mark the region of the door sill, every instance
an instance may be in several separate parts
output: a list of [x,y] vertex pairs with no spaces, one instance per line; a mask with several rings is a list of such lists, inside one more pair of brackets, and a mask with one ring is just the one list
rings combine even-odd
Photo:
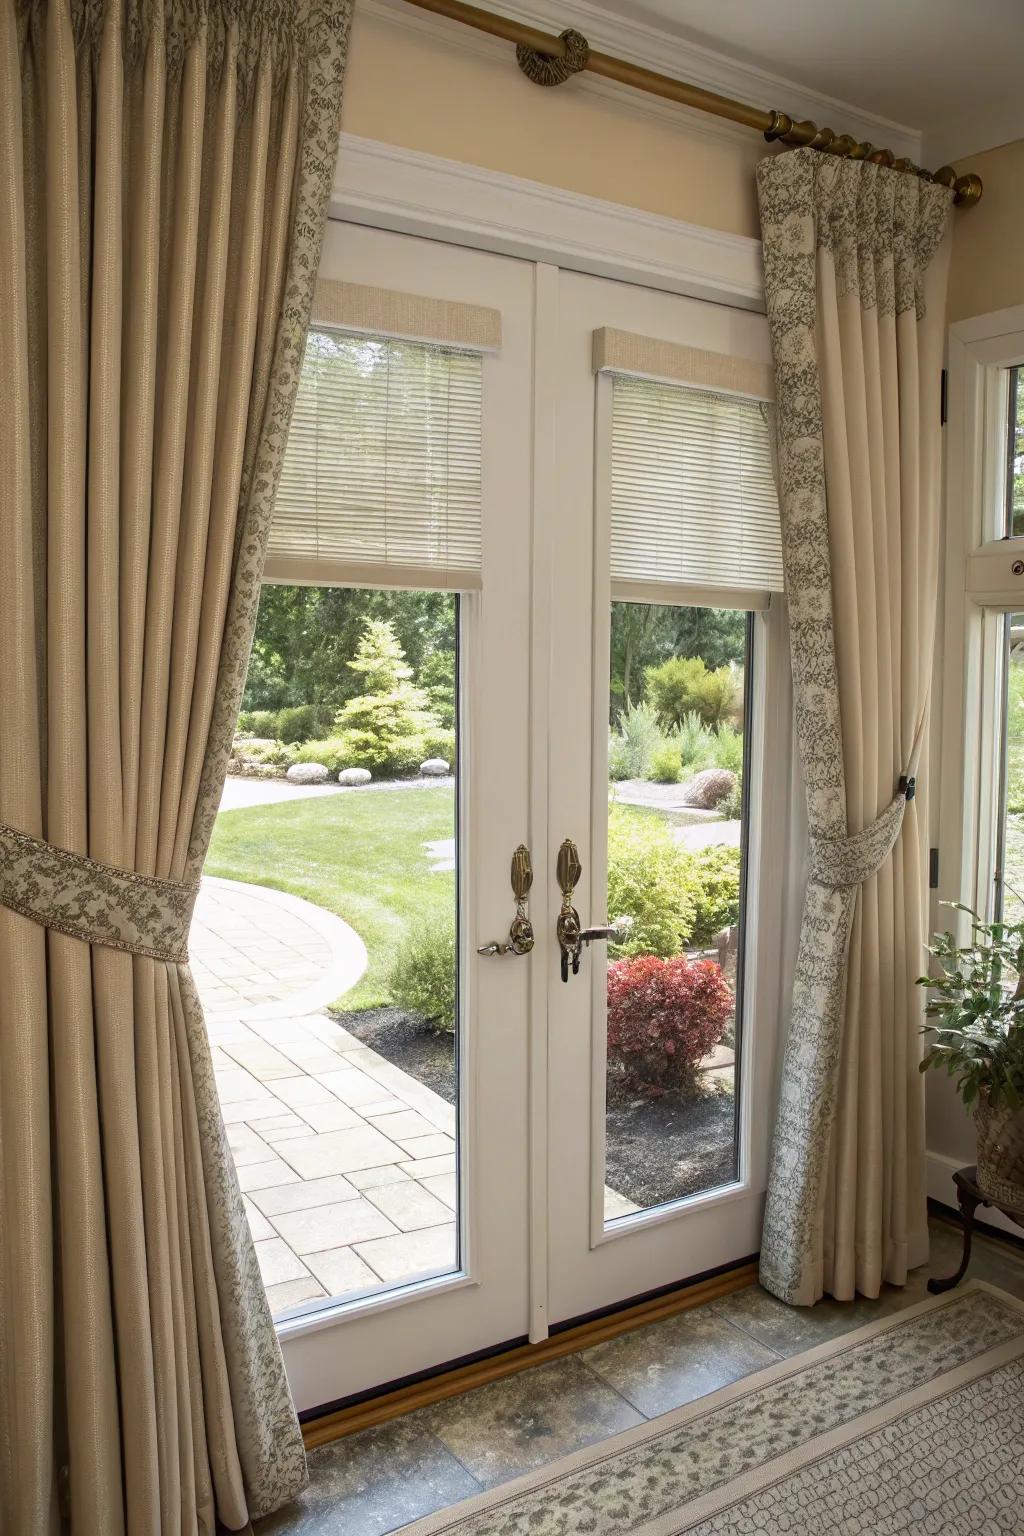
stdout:
[[757,1262],[752,1258],[664,1290],[637,1302],[627,1303],[579,1321],[558,1325],[558,1330],[537,1344],[522,1343],[470,1361],[438,1367],[435,1372],[331,1408],[304,1419],[302,1430],[307,1451],[547,1362],[584,1349],[752,1285],[757,1280]]

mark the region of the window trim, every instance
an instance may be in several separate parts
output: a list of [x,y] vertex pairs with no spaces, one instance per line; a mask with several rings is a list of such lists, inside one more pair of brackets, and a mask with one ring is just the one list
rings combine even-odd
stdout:
[[[1002,537],[1007,443],[1005,369],[1024,363],[1024,304],[951,325],[948,348],[948,403],[945,480],[944,598],[937,661],[942,673],[934,716],[940,793],[933,800],[932,844],[939,848],[939,888],[933,894],[937,901],[965,903],[984,913],[990,910],[996,846],[995,827],[1000,808],[1004,613],[1024,610],[1024,576],[1013,575],[1013,562],[1024,559],[1024,538]],[[964,915],[932,910],[932,927],[964,927]]]

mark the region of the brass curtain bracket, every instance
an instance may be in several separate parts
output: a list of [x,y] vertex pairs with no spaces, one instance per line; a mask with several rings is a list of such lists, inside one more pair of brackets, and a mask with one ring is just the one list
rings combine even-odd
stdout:
[[956,207],[971,207],[980,200],[984,188],[980,177],[974,173],[959,175],[948,165],[932,173],[915,165],[909,159],[896,157],[891,150],[876,147],[807,120],[794,121],[790,115],[778,110],[760,109],[590,48],[585,36],[569,28],[557,36],[459,0],[407,0],[411,4],[516,44],[518,65],[532,82],[549,87],[561,84],[584,70],[760,131],[769,142],[780,141],[791,146],[807,146],[832,154],[886,166],[952,188]]

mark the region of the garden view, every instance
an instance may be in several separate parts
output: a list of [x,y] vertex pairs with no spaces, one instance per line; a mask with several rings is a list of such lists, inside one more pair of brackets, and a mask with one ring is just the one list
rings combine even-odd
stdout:
[[[354,1039],[452,1104],[456,1097],[455,739],[457,598],[442,593],[266,586],[227,783],[276,779],[272,804],[226,797],[207,862],[208,875],[287,892],[343,919],[365,944],[367,963],[361,978],[331,1005],[331,1016]],[[740,918],[744,676],[747,657],[747,615],[726,610],[613,604],[609,733],[608,915],[629,920],[622,942],[609,948],[607,1167],[610,1218],[735,1178],[735,1021]]]

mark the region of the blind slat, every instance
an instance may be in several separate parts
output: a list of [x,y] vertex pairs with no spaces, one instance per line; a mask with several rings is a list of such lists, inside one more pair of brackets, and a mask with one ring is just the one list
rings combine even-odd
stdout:
[[275,506],[267,563],[299,562],[308,569],[321,559],[335,568],[372,566],[378,582],[382,570],[422,572],[425,585],[453,585],[480,572],[482,477],[481,457],[482,367],[480,355],[429,344],[357,336],[315,327],[309,333]]
[[614,579],[665,585],[700,584],[723,588],[781,591],[783,586],[781,535],[766,410],[760,401],[617,374],[613,376],[611,574]]

